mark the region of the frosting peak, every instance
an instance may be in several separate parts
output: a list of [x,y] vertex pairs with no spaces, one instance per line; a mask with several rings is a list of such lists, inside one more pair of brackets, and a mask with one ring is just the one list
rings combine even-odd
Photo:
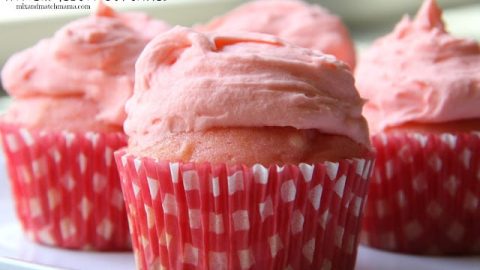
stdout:
[[104,4],[102,0],[100,0],[98,3],[96,12],[94,14],[95,17],[100,18],[111,18],[120,21],[121,23],[142,36],[147,39],[150,40],[159,34],[171,28],[171,26],[164,22],[159,20],[154,20],[147,15],[143,13],[139,12],[134,12],[118,13],[110,7]]
[[325,55],[306,49],[286,44],[275,37],[263,34],[245,33],[234,35],[225,35],[218,33],[202,34],[186,28],[177,27],[151,41],[140,56],[136,64],[135,91],[127,103],[127,119],[125,123],[125,130],[132,140],[148,144],[158,138],[158,134],[208,130],[215,128],[242,127],[294,127],[298,129],[316,129],[324,133],[346,136],[357,142],[369,146],[368,135],[365,119],[361,115],[363,103],[354,86],[353,78],[348,67],[331,56]]
[[371,48],[362,55],[356,70],[357,87],[362,96],[368,100],[363,111],[368,120],[372,132],[377,132],[389,127],[401,125],[409,122],[426,123],[435,123],[475,118],[480,118],[480,51],[480,46],[476,41],[456,38],[447,33],[441,18],[441,11],[434,0],[426,0],[413,21],[406,17],[400,22],[392,33],[375,41]]
[[114,17],[116,14],[116,13],[112,8],[108,6],[103,3],[103,0],[99,0],[98,2],[97,9],[95,15],[96,16]]
[[445,33],[445,26],[442,19],[442,11],[437,4],[435,0],[425,0],[418,12],[414,24],[418,26],[427,30],[432,29],[437,29]]

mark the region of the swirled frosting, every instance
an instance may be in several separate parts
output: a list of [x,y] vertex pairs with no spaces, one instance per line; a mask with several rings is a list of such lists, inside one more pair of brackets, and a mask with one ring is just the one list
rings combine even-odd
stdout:
[[[35,127],[51,122],[52,114],[62,115],[69,119],[63,119],[77,124],[68,123],[68,128],[76,125],[79,130],[86,129],[103,130],[102,126],[114,127],[121,130],[125,117],[124,104],[133,91],[135,60],[153,35],[152,33],[143,34],[139,29],[154,26],[157,33],[165,31],[167,26],[160,22],[154,22],[139,14],[118,14],[106,6],[100,5],[97,14],[71,22],[56,32],[52,38],[42,40],[32,47],[13,55],[7,62],[2,72],[2,80],[6,90],[15,99],[10,113],[6,113],[5,120],[18,121],[25,125]],[[68,111],[80,108],[85,104],[84,111],[78,111],[75,115]],[[34,117],[27,117],[33,109],[36,113]],[[55,124],[61,127],[66,125],[60,122]],[[36,104],[37,108],[31,108],[31,104]],[[68,102],[69,106],[60,106]]]
[[233,31],[245,31],[265,33],[277,36],[296,45],[317,50],[334,55],[348,64],[353,68],[355,65],[355,53],[354,46],[347,29],[340,19],[336,16],[318,5],[310,5],[301,1],[293,0],[266,0],[262,1],[251,1],[239,7],[220,17],[216,18],[207,24],[198,26],[196,30],[205,31],[220,31],[224,32]]
[[361,95],[368,100],[364,112],[372,132],[378,132],[390,127],[398,126],[409,122],[424,123],[438,123],[468,119],[480,118],[480,46],[476,41],[456,38],[448,34],[441,17],[441,11],[434,0],[426,0],[413,21],[405,16],[392,33],[376,41],[373,45],[361,58],[356,70],[356,84]]
[[146,14],[141,12],[132,12],[118,13],[108,6],[103,3],[103,1],[99,1],[97,10],[96,15],[98,16],[114,18],[120,20],[123,24],[149,40],[153,39],[157,35],[171,28],[172,27],[165,22],[160,20],[155,20],[150,17]]
[[132,143],[154,144],[159,134],[208,130],[212,128],[245,127],[293,127],[299,129],[316,129],[326,134],[343,135],[368,147],[369,143],[366,121],[361,114],[363,103],[354,86],[354,80],[349,68],[344,64],[333,57],[307,49],[286,44],[274,36],[252,33],[233,34],[225,35],[219,33],[203,34],[184,27],[176,27],[153,40],[148,44],[136,63],[135,88],[133,96],[128,100],[126,108],[128,116],[125,122],[125,130]]

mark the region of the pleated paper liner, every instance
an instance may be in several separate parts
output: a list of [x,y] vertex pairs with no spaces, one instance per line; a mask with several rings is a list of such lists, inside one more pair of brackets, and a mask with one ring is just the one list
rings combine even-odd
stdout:
[[372,158],[345,160],[335,163],[327,162],[310,165],[306,164],[265,167],[261,165],[247,166],[228,166],[224,164],[214,165],[207,163],[177,163],[146,158],[139,158],[127,154],[123,149],[115,153],[127,207],[137,269],[283,269],[353,269],[356,257],[360,221],[372,164]]
[[29,130],[15,125],[0,123],[0,132],[17,215],[27,236],[34,241],[42,244],[64,248],[96,250],[131,250],[126,212],[113,153],[117,149],[126,145],[125,135],[118,133],[105,134],[89,132],[85,133],[59,132]]
[[480,135],[476,133],[444,134],[396,133],[374,135],[373,144],[377,152],[377,158],[366,205],[362,234],[362,243],[378,248],[401,252],[421,254],[480,254]]

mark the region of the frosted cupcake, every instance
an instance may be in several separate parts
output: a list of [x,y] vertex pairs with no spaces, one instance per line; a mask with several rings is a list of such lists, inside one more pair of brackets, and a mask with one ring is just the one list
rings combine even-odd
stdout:
[[12,97],[12,103],[0,121],[0,132],[17,213],[23,228],[29,238],[41,244],[77,249],[116,250],[129,249],[130,244],[126,214],[116,167],[113,158],[113,151],[125,145],[127,140],[121,128],[125,117],[124,106],[127,99],[133,92],[134,62],[154,33],[139,33],[140,25],[157,27],[157,33],[166,30],[167,26],[161,22],[155,22],[140,14],[117,14],[101,4],[96,14],[70,23],[62,28],[51,38],[42,40],[34,46],[12,56],[6,64],[2,72],[2,80],[7,91]]
[[251,33],[238,35],[204,34],[178,27],[156,38],[147,45],[136,64],[136,78],[134,95],[127,103],[127,117],[125,129],[129,139],[127,148],[115,153],[129,216],[136,263],[138,269],[252,269],[321,269],[353,269],[357,250],[357,234],[372,161],[366,123],[361,113],[363,103],[355,89],[352,75],[347,66],[330,56],[287,44],[272,36]]
[[196,30],[203,31],[213,31],[232,32],[243,31],[256,32],[274,35],[294,44],[303,47],[321,51],[328,54],[332,54],[349,65],[351,68],[355,68],[355,51],[353,42],[346,27],[340,19],[340,18],[318,5],[311,5],[302,1],[294,0],[265,0],[263,1],[252,1],[242,5],[220,17],[214,19],[207,24],[198,26]]
[[446,32],[444,24],[441,19],[441,11],[434,1],[427,0],[423,4],[414,21],[405,16],[392,33],[376,41],[370,49],[361,58],[356,71],[357,85],[361,95],[368,100],[364,112],[373,135],[373,144],[377,151],[376,167],[370,188],[363,229],[364,243],[374,247],[397,251],[426,254],[463,254],[480,252],[480,207],[479,203],[480,193],[479,177],[480,167],[480,106],[480,45],[472,40],[454,38]]

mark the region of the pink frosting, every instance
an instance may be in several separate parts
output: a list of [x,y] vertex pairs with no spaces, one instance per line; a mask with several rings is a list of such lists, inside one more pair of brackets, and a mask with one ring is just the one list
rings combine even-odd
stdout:
[[[146,28],[153,25],[157,26],[157,33],[165,31],[167,26],[160,22],[155,22],[142,15],[136,14],[118,14],[109,8],[100,4],[98,11],[95,15],[80,19],[70,23],[62,28],[51,38],[42,40],[32,47],[14,55],[7,62],[2,72],[2,80],[8,93],[16,100],[37,99],[47,102],[55,102],[60,99],[68,98],[71,104],[74,98],[80,103],[84,102],[90,105],[84,107],[86,111],[77,113],[77,118],[68,120],[76,122],[81,129],[82,126],[91,127],[97,125],[117,126],[120,130],[126,116],[124,109],[125,102],[133,92],[135,60],[154,34],[150,33],[145,34],[139,31],[142,24]],[[5,118],[14,121],[21,118],[22,124],[30,126],[38,126],[37,121],[43,121],[55,112],[61,115],[73,115],[67,112],[78,106],[40,106],[47,109],[36,110],[37,116],[31,118],[18,116],[19,112],[24,111],[27,115],[33,108],[26,106],[22,109],[22,104],[32,104],[32,102],[20,102],[15,107],[15,113],[7,114]]]
[[476,118],[480,118],[480,47],[478,43],[472,40],[454,38],[447,33],[441,18],[441,11],[434,0],[426,0],[413,21],[406,17],[396,26],[394,32],[376,41],[370,49],[361,57],[356,70],[357,87],[362,97],[368,99],[364,112],[372,132],[378,132],[390,127],[401,125],[408,122],[429,123],[435,123]]
[[325,53],[331,54],[344,61],[353,68],[355,65],[355,53],[354,46],[347,29],[340,19],[326,10],[317,5],[309,5],[301,1],[293,0],[266,0],[262,1],[253,1],[245,4],[233,10],[221,17],[215,19],[206,25],[200,26],[197,29],[201,31],[246,31],[257,32],[275,35],[287,41],[299,46],[319,50]]
[[354,86],[354,80],[349,68],[333,57],[307,49],[286,44],[274,36],[252,33],[225,35],[217,33],[202,34],[186,28],[177,27],[151,41],[140,56],[136,64],[135,90],[126,107],[128,116],[125,122],[125,131],[130,137],[133,143],[140,142],[149,145],[154,144],[158,134],[166,132],[178,132],[201,131],[212,128],[237,127],[294,127],[298,129],[316,129],[325,133],[346,136],[364,145],[369,146],[368,132],[366,122],[361,113],[363,102]]
[[137,12],[116,13],[113,9],[103,3],[103,0],[99,0],[96,15],[98,16],[109,17],[114,18],[119,20],[126,26],[130,28],[136,32],[142,35],[149,40],[153,39],[157,35],[166,31],[172,27],[164,22],[159,20],[155,20],[150,17],[145,13]]

